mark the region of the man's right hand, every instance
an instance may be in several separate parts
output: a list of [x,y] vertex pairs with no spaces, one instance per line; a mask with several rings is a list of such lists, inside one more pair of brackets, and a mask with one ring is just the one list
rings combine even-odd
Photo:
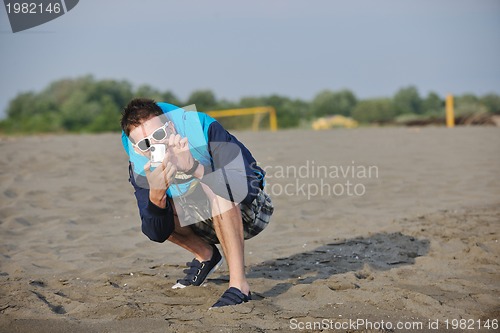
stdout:
[[177,170],[176,166],[172,164],[169,160],[171,155],[167,152],[163,161],[162,164],[155,169],[151,171],[151,166],[150,162],[146,163],[144,168],[150,189],[149,196],[151,202],[160,208],[166,208],[166,191],[171,184],[175,174],[176,174]]

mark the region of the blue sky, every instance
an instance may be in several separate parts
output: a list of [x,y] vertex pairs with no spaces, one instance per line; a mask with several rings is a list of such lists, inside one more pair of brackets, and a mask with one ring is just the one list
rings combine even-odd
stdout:
[[81,0],[75,8],[60,18],[26,31],[12,34],[5,9],[0,7],[0,115],[9,101],[22,91],[38,91],[54,80],[91,74],[98,78],[126,79],[135,85],[149,84],[161,90],[170,90],[184,100],[195,89],[212,89],[218,98],[237,100],[241,97],[276,93],[295,98],[311,99],[323,89],[350,89],[360,98],[391,96],[401,87],[415,85],[423,96],[433,90],[443,96],[447,93],[460,94],[470,92],[480,95],[490,92],[500,93],[500,0],[463,1],[459,0],[428,1],[382,0],[376,1],[270,0],[240,1],[218,0],[207,1],[127,0]]

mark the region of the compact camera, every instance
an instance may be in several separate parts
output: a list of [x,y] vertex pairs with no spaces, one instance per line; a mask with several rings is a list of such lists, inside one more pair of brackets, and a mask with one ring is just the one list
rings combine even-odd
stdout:
[[156,168],[157,167],[162,163],[165,156],[166,150],[166,146],[163,144],[153,144],[150,149],[151,159],[150,157],[151,162],[151,166]]

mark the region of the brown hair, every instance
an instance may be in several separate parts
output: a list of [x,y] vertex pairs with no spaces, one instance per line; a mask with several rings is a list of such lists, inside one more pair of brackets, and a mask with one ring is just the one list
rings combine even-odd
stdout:
[[137,126],[141,125],[144,121],[154,116],[158,116],[163,115],[162,109],[158,106],[154,100],[145,98],[135,98],[129,102],[127,106],[123,109],[122,114],[121,123],[121,127],[127,136],[129,136],[131,126]]

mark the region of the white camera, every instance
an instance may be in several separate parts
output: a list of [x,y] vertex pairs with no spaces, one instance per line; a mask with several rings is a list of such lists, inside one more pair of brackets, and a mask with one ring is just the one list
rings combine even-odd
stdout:
[[151,166],[156,168],[157,167],[162,163],[165,156],[166,148],[164,144],[153,144],[150,149],[151,155]]

